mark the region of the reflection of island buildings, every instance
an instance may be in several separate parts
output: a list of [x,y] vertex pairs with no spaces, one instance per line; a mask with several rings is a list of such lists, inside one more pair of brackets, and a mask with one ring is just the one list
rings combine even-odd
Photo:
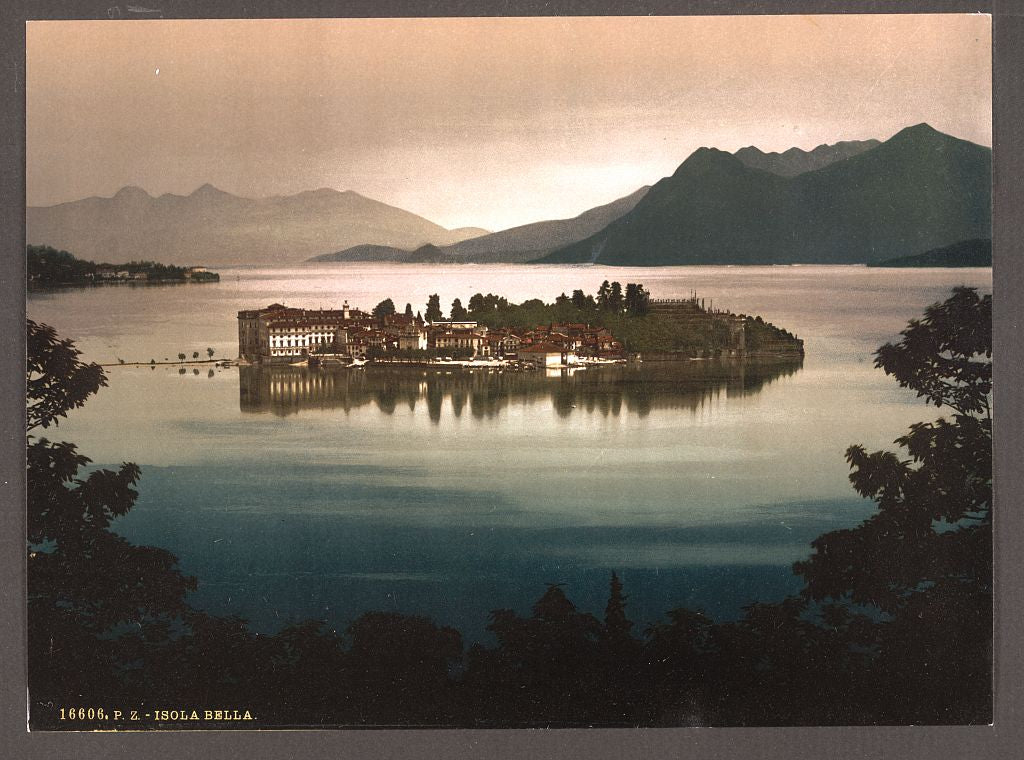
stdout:
[[[572,364],[578,356],[617,358],[623,356],[623,347],[606,328],[577,323],[556,323],[523,328],[512,327],[489,330],[487,326],[471,320],[454,321],[446,320],[427,321],[417,316],[398,314],[375,316],[350,307],[346,301],[340,310],[290,308],[276,302],[263,309],[238,312],[239,358],[245,362],[270,364],[302,361],[314,357],[327,361],[365,359],[368,355],[401,358],[401,352],[432,350],[438,355],[515,358],[523,348],[544,346],[545,352],[533,349],[528,360],[547,366],[555,363]],[[560,357],[557,362],[551,360],[551,354]]]
[[456,417],[467,407],[474,418],[496,417],[506,407],[550,398],[556,412],[563,417],[577,411],[616,416],[624,412],[644,416],[653,409],[664,408],[698,410],[723,395],[727,398],[757,393],[774,380],[792,374],[802,368],[802,357],[769,361],[717,360],[604,366],[578,370],[549,370],[545,372],[513,372],[500,370],[369,365],[363,369],[290,367],[281,365],[239,366],[239,395],[241,412],[268,412],[283,416],[305,410],[341,409],[346,411],[373,404],[388,415],[402,404],[414,411],[425,406],[432,421],[440,420],[446,399]]

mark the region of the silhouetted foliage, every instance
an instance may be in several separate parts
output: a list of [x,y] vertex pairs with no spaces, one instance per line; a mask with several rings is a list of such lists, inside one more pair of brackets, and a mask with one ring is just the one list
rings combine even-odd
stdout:
[[895,441],[907,457],[886,451],[869,453],[861,446],[851,446],[847,453],[853,486],[863,496],[877,502],[878,512],[855,528],[828,533],[813,541],[814,555],[794,568],[807,582],[805,593],[810,599],[844,599],[878,609],[877,669],[895,703],[904,699],[912,719],[924,721],[986,722],[991,708],[992,533],[992,435],[989,395],[991,391],[991,296],[978,297],[973,289],[958,288],[947,302],[930,306],[922,320],[912,320],[899,343],[884,345],[877,353],[876,365],[931,403],[952,410],[952,418],[912,425],[909,432]]
[[577,611],[558,584],[550,584],[546,592],[533,606],[532,616],[524,619],[507,609],[493,611],[488,629],[498,639],[498,646],[494,651],[475,646],[470,651],[466,681],[474,702],[480,702],[484,708],[477,719],[484,724],[586,724],[591,718],[592,686],[600,676],[595,667],[601,633],[601,624],[591,615]]
[[462,659],[462,636],[452,628],[440,628],[427,618],[384,612],[371,612],[361,616],[346,630],[352,642],[348,653],[349,673],[347,690],[371,723],[379,724],[451,724],[457,719],[453,711],[454,684],[449,677],[450,668]]
[[195,587],[195,580],[179,573],[176,558],[164,549],[134,546],[107,530],[112,520],[127,513],[135,503],[139,468],[127,462],[116,471],[100,469],[84,475],[79,472],[91,462],[70,443],[37,439],[30,431],[53,424],[106,384],[101,368],[78,361],[79,353],[70,341],[57,339],[54,329],[29,320],[27,373],[28,405],[27,473],[29,656],[33,700],[85,693],[122,698],[121,680],[139,663],[154,640],[163,640],[174,619],[184,611],[185,592]]
[[633,623],[626,618],[625,607],[626,597],[623,593],[623,585],[613,570],[610,582],[609,599],[605,610],[604,625],[604,633],[606,640],[616,646],[631,641],[630,633]]
[[27,320],[27,363],[26,376],[27,426],[28,430],[38,427],[45,428],[57,423],[71,409],[81,407],[86,399],[107,383],[101,366],[79,362],[80,353],[71,341],[59,339],[52,327],[37,324],[31,320]]

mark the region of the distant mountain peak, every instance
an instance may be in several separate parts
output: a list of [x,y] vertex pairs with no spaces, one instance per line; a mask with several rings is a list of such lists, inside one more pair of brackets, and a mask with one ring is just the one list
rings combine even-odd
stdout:
[[939,135],[948,136],[936,129],[926,122],[922,122],[915,125],[909,126],[900,131],[901,133]]
[[729,153],[716,148],[706,147],[700,147],[684,160],[675,172],[676,176],[681,172],[705,169],[714,167],[741,166],[742,164],[736,157]]
[[113,197],[118,199],[139,198],[151,198],[148,192],[142,188],[134,185],[128,185],[118,190]]
[[209,183],[205,183],[192,192],[190,196],[226,196],[230,194],[217,188]]
[[348,196],[352,194],[352,191],[339,191],[333,188],[321,187],[316,189],[301,191],[293,197],[301,197],[305,198],[314,197],[327,197]]
[[959,139],[937,130],[927,123],[922,122],[918,124],[904,128],[891,137],[887,142],[899,144],[905,141],[923,142],[934,143],[955,141]]
[[686,160],[688,161],[695,160],[713,160],[732,155],[724,151],[714,147],[698,147]]

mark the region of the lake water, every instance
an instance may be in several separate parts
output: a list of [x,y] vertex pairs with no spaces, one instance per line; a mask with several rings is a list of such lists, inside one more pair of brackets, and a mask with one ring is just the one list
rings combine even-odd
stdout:
[[611,569],[624,579],[630,617],[642,628],[675,607],[703,608],[716,619],[736,618],[745,603],[778,600],[801,587],[789,566],[809,553],[809,541],[825,531],[858,523],[872,508],[851,490],[843,451],[853,442],[883,449],[913,423],[939,414],[873,367],[873,351],[957,284],[991,291],[991,270],[898,270],[855,267],[707,267],[632,269],[558,266],[427,266],[360,264],[221,270],[221,283],[195,286],[110,287],[30,294],[28,315],[76,341],[88,362],[161,361],[212,347],[219,358],[237,356],[236,312],[278,302],[301,307],[337,307],[344,300],[367,311],[386,297],[423,311],[429,294],[439,293],[443,307],[478,292],[548,300],[579,287],[593,294],[604,279],[643,283],[655,298],[686,297],[692,289],[719,308],[761,316],[805,339],[803,364],[749,365],[694,362],[672,370],[654,365],[563,373],[508,374],[490,371],[246,369],[110,367],[108,386],[48,435],[73,441],[99,466],[131,461],[143,466],[137,505],[115,528],[133,541],[169,548],[201,583],[192,602],[214,612],[240,614],[262,631],[315,616],[341,628],[366,609],[422,614],[460,629],[471,640],[484,638],[488,611],[505,606],[526,613],[548,583],[562,583],[579,608],[602,614]]

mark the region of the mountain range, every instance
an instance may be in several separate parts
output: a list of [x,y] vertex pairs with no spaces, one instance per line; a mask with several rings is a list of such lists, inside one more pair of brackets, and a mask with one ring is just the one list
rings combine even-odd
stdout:
[[539,259],[540,263],[594,263],[612,265],[863,263],[914,254],[966,240],[991,237],[991,150],[939,132],[925,123],[903,129],[884,143],[792,177],[750,166],[735,155],[711,148],[700,148],[688,157],[671,176],[658,181],[633,209],[597,233]]
[[251,199],[233,195],[206,184],[187,196],[170,194],[153,197],[139,187],[124,187],[112,197],[94,197],[47,207],[29,207],[26,211],[27,244],[43,244],[71,251],[76,257],[98,261],[123,261],[143,259],[178,264],[282,264],[299,262],[324,251],[366,242],[412,249],[428,243],[446,245],[489,232],[478,228],[464,228],[449,230],[412,213],[363,196],[355,192],[320,189],[290,195]]
[[732,154],[748,167],[766,170],[774,174],[789,177],[822,168],[837,161],[848,158],[881,145],[880,141],[872,139],[863,141],[842,141],[831,145],[825,144],[818,146],[810,151],[804,151],[798,148],[791,148],[781,153],[775,152],[766,153],[753,146],[745,147]]
[[768,154],[750,145],[732,154],[712,148],[698,148],[669,177],[570,219],[542,221],[492,233],[478,228],[447,229],[414,214],[355,193],[324,189],[258,199],[241,198],[206,184],[187,196],[169,194],[153,197],[138,187],[124,187],[111,198],[94,197],[54,206],[27,208],[27,243],[66,249],[81,258],[104,261],[143,259],[180,264],[289,264],[307,260],[320,262],[391,261],[414,263],[487,263],[496,262],[593,263],[615,265],[869,263],[915,254],[991,235],[991,150],[920,125],[904,129],[885,142],[864,139]]
[[650,188],[645,186],[630,194],[609,203],[591,209],[573,218],[538,222],[468,239],[446,246],[426,245],[411,251],[393,247],[370,245],[362,245],[337,252],[314,257],[311,261],[394,261],[408,263],[461,263],[524,262],[536,259],[558,248],[571,244],[599,231],[635,207]]

